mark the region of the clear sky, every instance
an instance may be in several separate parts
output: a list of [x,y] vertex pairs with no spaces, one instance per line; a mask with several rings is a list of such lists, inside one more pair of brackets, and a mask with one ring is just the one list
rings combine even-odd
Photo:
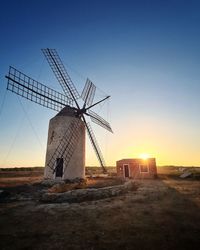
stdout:
[[[100,109],[98,114],[109,120],[114,131],[113,135],[94,125],[95,133],[103,152],[107,165],[115,165],[115,161],[124,158],[138,157],[142,153],[147,153],[156,158],[158,165],[200,165],[200,18],[200,1],[188,0],[158,0],[118,1],[90,0],[56,0],[14,0],[9,1],[3,0],[1,4],[0,13],[0,59],[0,75],[1,79],[0,98],[0,167],[17,166],[40,166],[44,164],[48,126],[49,119],[54,116],[55,112],[23,99],[10,92],[6,91],[6,81],[4,77],[8,70],[9,65],[13,66],[37,80],[55,89],[62,91],[39,49],[48,47],[57,49],[77,87],[81,91],[88,76],[101,90],[111,95],[111,100]],[[97,162],[90,146],[87,146],[87,165],[96,165]]]

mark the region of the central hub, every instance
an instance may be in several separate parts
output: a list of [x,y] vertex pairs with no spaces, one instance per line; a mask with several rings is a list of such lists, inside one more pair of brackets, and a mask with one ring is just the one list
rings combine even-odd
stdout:
[[86,113],[86,109],[84,108],[80,109],[78,109],[76,110],[77,116],[78,117],[79,117],[83,114]]

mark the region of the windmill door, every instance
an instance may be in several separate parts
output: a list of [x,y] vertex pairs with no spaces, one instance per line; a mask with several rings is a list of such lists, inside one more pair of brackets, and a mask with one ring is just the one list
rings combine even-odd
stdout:
[[129,172],[129,165],[128,164],[124,164],[124,177],[130,177]]
[[57,158],[56,163],[56,177],[62,177],[63,173],[63,158]]

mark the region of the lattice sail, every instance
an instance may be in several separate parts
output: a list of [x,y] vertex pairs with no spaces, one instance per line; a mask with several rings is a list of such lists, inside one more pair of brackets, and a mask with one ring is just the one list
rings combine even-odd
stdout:
[[102,153],[98,144],[95,136],[91,126],[89,123],[86,123],[86,126],[89,138],[93,147],[97,157],[102,168],[105,173],[107,172],[105,166],[106,166],[105,161],[103,157]]
[[83,100],[85,103],[86,104],[89,106],[93,103],[94,98],[96,89],[96,86],[88,79],[87,79],[83,90],[81,96]]
[[72,105],[73,101],[64,95],[38,82],[12,67],[11,68],[10,66],[8,75],[5,77],[8,79],[7,88],[8,90],[17,94],[25,98],[43,106],[54,110],[59,111],[64,107],[67,105]]
[[69,97],[73,99],[78,99],[80,96],[73,83],[64,66],[60,58],[55,49],[50,49],[46,48],[48,49],[42,49],[42,51],[46,58],[58,81],[61,85],[65,94]]
[[109,123],[101,117],[94,112],[90,110],[88,110],[88,113],[91,118],[92,121],[97,124],[104,128],[113,133],[112,129]]

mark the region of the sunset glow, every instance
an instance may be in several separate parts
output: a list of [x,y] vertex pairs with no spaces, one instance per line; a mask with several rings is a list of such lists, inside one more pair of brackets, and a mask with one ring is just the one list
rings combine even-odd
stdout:
[[149,154],[145,153],[143,153],[139,155],[139,159],[140,158],[144,160],[148,159],[150,157]]

